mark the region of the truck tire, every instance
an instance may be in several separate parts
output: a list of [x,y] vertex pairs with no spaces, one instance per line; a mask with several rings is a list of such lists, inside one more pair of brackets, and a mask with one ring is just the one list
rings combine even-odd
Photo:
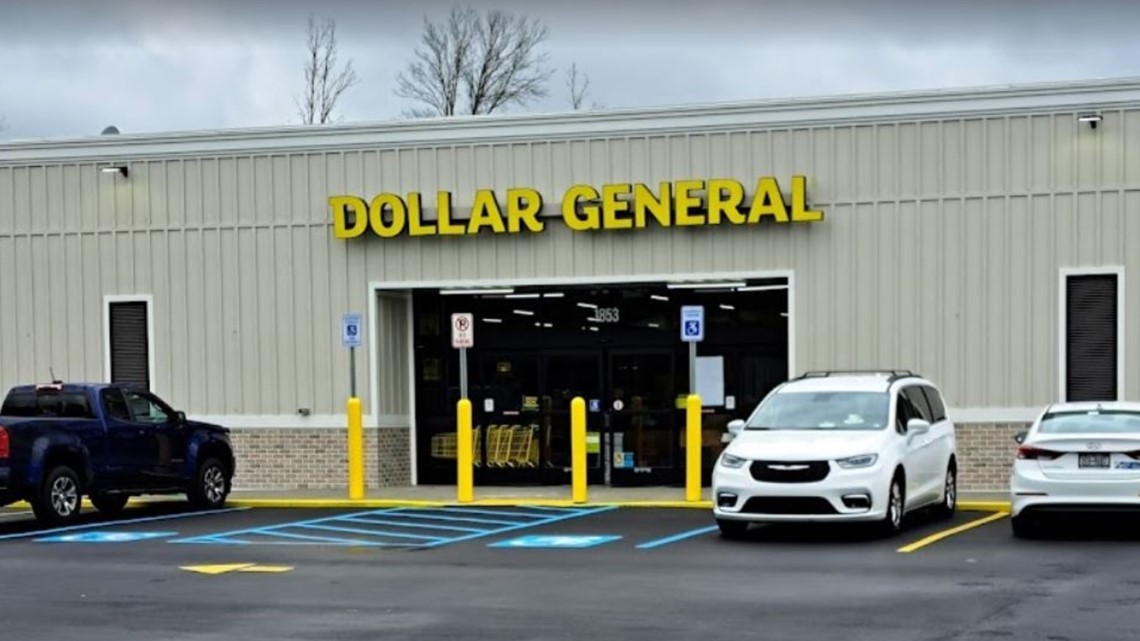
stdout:
[[46,524],[63,525],[73,523],[79,518],[82,504],[82,488],[79,476],[70,466],[60,465],[50,469],[38,493],[30,502],[36,519]]
[[110,515],[118,514],[124,509],[130,497],[124,494],[95,494],[90,496],[91,502],[94,506],[101,514]]
[[216,509],[224,506],[229,490],[229,484],[223,464],[217,458],[208,458],[200,465],[188,491],[188,498],[194,507],[202,509]]

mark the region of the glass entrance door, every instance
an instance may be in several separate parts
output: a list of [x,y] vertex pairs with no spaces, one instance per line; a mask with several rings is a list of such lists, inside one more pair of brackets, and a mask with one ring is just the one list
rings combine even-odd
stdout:
[[673,484],[679,480],[679,433],[677,429],[679,411],[676,405],[675,360],[673,351],[615,351],[609,353],[609,404],[607,408],[609,425],[606,441],[610,471],[610,484],[616,486]]
[[604,416],[600,411],[602,403],[602,354],[597,349],[573,352],[546,354],[543,359],[544,383],[542,422],[540,434],[544,454],[543,483],[569,484],[571,480],[570,410],[572,400],[580,395],[587,403],[587,480],[591,485],[604,482],[599,433],[603,430]]

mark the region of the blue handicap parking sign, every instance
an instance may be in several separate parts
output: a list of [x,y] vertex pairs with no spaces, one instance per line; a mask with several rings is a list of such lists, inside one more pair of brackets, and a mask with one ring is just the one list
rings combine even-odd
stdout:
[[686,342],[699,342],[704,340],[704,310],[703,306],[683,306],[681,312],[681,339]]
[[123,532],[90,531],[80,533],[66,534],[36,539],[37,542],[93,543],[113,543],[130,542],[174,536],[177,532]]
[[620,539],[620,535],[527,535],[490,544],[488,547],[506,548],[589,548]]

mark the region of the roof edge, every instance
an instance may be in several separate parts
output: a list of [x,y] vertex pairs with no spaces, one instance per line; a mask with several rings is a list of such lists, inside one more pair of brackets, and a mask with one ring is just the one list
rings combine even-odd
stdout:
[[327,125],[301,125],[88,136],[79,138],[0,141],[0,165],[91,160],[132,159],[177,155],[256,155],[370,147],[401,147],[643,135],[684,130],[702,131],[750,128],[799,128],[818,125],[940,119],[978,115],[1024,114],[1073,109],[1117,109],[1127,106],[1140,106],[1140,77],[878,93],[869,93],[601,110],[397,120]]

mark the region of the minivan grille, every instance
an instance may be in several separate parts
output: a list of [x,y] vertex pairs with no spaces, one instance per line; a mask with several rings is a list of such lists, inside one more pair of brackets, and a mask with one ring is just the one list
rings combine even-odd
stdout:
[[837,513],[830,501],[821,497],[752,497],[746,503],[740,512],[752,514],[797,515],[828,515]]
[[828,461],[765,461],[761,460],[752,462],[750,469],[752,477],[758,481],[781,483],[803,483],[816,482],[822,480],[828,476],[830,469]]

